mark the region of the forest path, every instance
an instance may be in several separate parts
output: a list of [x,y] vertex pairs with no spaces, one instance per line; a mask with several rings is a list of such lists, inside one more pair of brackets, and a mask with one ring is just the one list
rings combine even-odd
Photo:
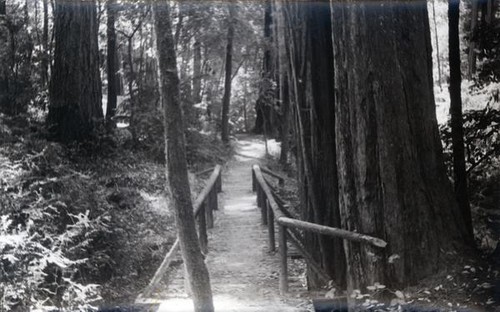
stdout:
[[[209,233],[209,251],[206,261],[209,270],[216,311],[249,311],[256,312],[273,311],[294,312],[311,310],[307,300],[279,295],[278,284],[279,257],[274,253],[269,253],[267,245],[267,228],[261,225],[260,211],[256,204],[256,196],[252,191],[251,166],[265,157],[265,146],[261,140],[251,136],[239,136],[235,148],[236,153],[224,171],[222,187],[223,191],[222,204],[216,216],[215,226]],[[164,312],[179,311],[192,311],[192,303],[184,292],[181,268],[169,286],[169,294],[176,297],[164,301],[160,306],[158,311]]]

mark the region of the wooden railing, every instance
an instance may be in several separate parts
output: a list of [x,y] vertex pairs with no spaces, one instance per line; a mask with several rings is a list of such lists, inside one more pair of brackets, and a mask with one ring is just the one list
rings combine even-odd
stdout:
[[262,224],[268,226],[268,246],[270,251],[276,251],[275,232],[275,226],[278,226],[278,237],[280,264],[279,283],[279,289],[281,294],[288,292],[288,284],[287,241],[291,242],[306,261],[309,267],[325,282],[331,280],[329,276],[307,251],[303,243],[301,231],[306,231],[335,237],[367,244],[382,248],[386,247],[387,243],[381,239],[358,233],[299,220],[292,217],[291,213],[287,211],[283,200],[279,199],[273,186],[264,178],[263,172],[279,180],[282,186],[284,179],[280,181],[282,177],[268,170],[261,169],[257,164],[252,167],[252,185],[253,191],[257,193],[257,205],[261,210]]
[[[213,168],[205,170],[196,175],[201,175],[213,171],[206,183],[206,185],[197,197],[193,204],[194,214],[196,220],[198,231],[198,236],[202,252],[206,254],[208,251],[208,240],[207,229],[213,228],[214,224],[213,211],[218,209],[218,193],[222,191],[222,178],[221,180],[222,167],[218,165]],[[137,297],[136,302],[142,301],[142,299],[150,297],[152,293],[168,269],[176,253],[179,249],[179,239],[178,236],[148,285],[142,293]]]

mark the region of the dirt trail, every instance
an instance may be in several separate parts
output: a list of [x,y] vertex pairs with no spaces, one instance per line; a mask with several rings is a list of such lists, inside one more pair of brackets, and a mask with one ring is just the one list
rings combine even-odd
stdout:
[[[256,197],[251,188],[251,166],[264,157],[265,148],[262,142],[252,137],[240,137],[236,145],[236,154],[225,170],[223,177],[223,192],[221,209],[217,212],[215,225],[209,234],[209,253],[206,260],[210,273],[216,311],[283,311],[290,312],[307,311],[311,308],[304,299],[280,296],[278,292],[278,282],[279,260],[277,255],[267,251],[267,230],[261,225],[260,212],[256,205]],[[182,272],[178,272],[178,276],[169,288],[169,294],[175,294],[175,298],[169,299],[160,305],[159,311],[192,311],[192,303],[182,291]]]

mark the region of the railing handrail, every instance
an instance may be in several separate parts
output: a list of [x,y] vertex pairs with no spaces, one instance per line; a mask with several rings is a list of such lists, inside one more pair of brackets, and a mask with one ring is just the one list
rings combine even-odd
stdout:
[[278,179],[279,183],[280,186],[284,186],[284,184],[285,178],[282,176],[274,172],[267,168],[258,166],[260,167],[261,172],[265,173],[277,179]]
[[[193,204],[193,213],[198,222],[198,231],[200,243],[202,250],[207,251],[207,227],[209,228],[213,227],[213,210],[217,210],[217,193],[221,191],[221,177],[222,165],[216,165],[213,170],[204,188],[198,195]],[[136,302],[139,302],[143,299],[149,297],[160,281],[161,279],[168,269],[176,253],[180,249],[179,239],[177,236],[176,239],[148,285],[141,294],[137,297]]]
[[288,291],[287,260],[287,250],[286,242],[288,236],[316,273],[324,280],[327,276],[323,269],[318,265],[301,244],[298,237],[291,230],[296,229],[358,242],[372,245],[381,248],[385,248],[388,244],[382,239],[359,233],[337,228],[300,220],[286,216],[281,210],[274,197],[274,192],[262,174],[264,171],[256,163],[252,168],[252,189],[257,192],[257,199],[258,205],[262,210],[263,225],[268,225],[269,237],[269,247],[271,251],[275,251],[274,224],[275,221],[279,227],[279,232],[280,248],[279,252],[281,261],[280,268],[280,293],[285,293]]

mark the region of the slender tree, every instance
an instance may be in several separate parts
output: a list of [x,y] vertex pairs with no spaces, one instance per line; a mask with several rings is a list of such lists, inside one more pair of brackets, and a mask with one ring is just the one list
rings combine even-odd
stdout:
[[106,4],[107,20],[107,67],[108,89],[107,99],[106,116],[106,120],[108,127],[114,125],[113,118],[115,114],[117,106],[117,88],[118,86],[116,74],[116,40],[115,19],[116,15],[115,0],[108,0]]
[[461,94],[461,71],[460,48],[459,25],[459,12],[460,0],[449,0],[448,14],[449,22],[449,56],[450,78],[449,89],[450,97],[451,133],[452,141],[454,180],[455,192],[459,206],[465,222],[466,228],[472,242],[473,236],[472,221],[468,193],[467,177],[465,159],[464,137]]
[[193,94],[192,96],[194,103],[200,103],[202,99],[201,98],[201,91],[202,73],[201,69],[202,65],[201,45],[200,41],[196,40],[194,44],[193,50],[194,54],[193,59],[193,86],[192,90]]
[[49,81],[49,65],[50,53],[49,49],[48,28],[49,21],[48,20],[48,0],[43,0],[43,21],[42,40],[43,56],[41,62],[41,73],[42,85],[46,87]]
[[224,93],[222,106],[221,125],[221,137],[222,141],[226,143],[229,142],[229,110],[231,94],[232,70],[232,64],[233,48],[235,16],[236,5],[233,1],[229,1],[228,4],[229,15],[228,20],[227,45],[226,46],[225,73]]
[[[348,292],[379,282],[392,288],[404,287],[436,272],[449,250],[460,250],[467,233],[462,215],[456,203],[444,166],[437,124],[433,92],[430,31],[426,1],[402,2],[396,0],[383,2],[332,2],[333,11],[332,24],[334,42],[336,151],[339,182],[339,204],[343,228],[383,238],[389,245],[383,250],[348,242],[344,243],[346,255]],[[351,308],[355,300],[349,297]]]
[[103,117],[101,102],[101,82],[99,69],[98,26],[95,1],[90,0],[56,0],[54,25],[55,45],[53,71],[51,76],[49,113],[47,119],[49,130],[55,139],[64,142],[86,139],[92,133],[96,125]]
[[177,70],[175,45],[170,18],[170,10],[168,1],[157,1],[154,5],[154,17],[157,40],[157,51],[159,59],[161,96],[164,110],[165,134],[165,144],[167,185],[167,189],[175,209],[176,222],[183,260],[186,268],[190,286],[193,296],[195,312],[214,312],[209,274],[204,262],[196,232],[190,188],[188,179],[183,120],[180,99],[179,78]]

